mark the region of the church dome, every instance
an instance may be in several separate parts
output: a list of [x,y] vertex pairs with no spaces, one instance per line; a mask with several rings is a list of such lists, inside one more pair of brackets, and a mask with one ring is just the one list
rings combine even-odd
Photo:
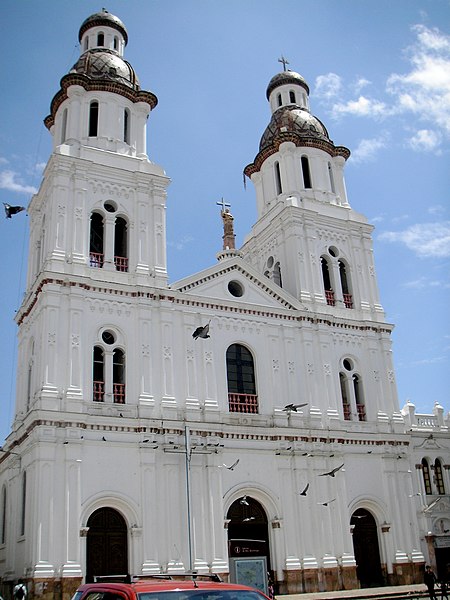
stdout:
[[297,138],[312,139],[322,140],[328,142],[330,141],[327,130],[321,121],[306,110],[291,105],[280,108],[273,114],[270,122],[261,139],[259,149],[260,152],[273,145],[278,139],[287,137],[292,138],[293,136]]
[[139,80],[132,66],[115,52],[107,49],[102,48],[100,49],[92,49],[82,55],[70,71],[70,73],[82,74],[93,80],[108,80],[118,82],[135,89],[139,89]]
[[87,18],[85,20],[82,24],[79,31],[79,39],[80,43],[84,33],[90,28],[100,26],[106,26],[114,28],[122,34],[126,45],[128,41],[128,33],[125,26],[121,20],[107,11],[106,9],[102,9],[102,11],[95,13]]
[[299,85],[303,87],[309,96],[309,88],[307,83],[305,79],[298,73],[293,71],[288,70],[279,73],[274,76],[270,81],[267,88],[266,95],[268,100],[272,91],[276,88],[282,85],[291,84]]

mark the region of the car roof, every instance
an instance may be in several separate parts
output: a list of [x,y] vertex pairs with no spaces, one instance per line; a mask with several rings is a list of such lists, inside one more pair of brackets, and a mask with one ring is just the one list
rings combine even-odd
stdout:
[[101,582],[81,585],[76,591],[84,592],[90,589],[93,590],[115,591],[117,592],[121,591],[127,593],[132,589],[135,593],[139,593],[195,589],[247,591],[251,591],[260,593],[260,591],[248,586],[223,582],[196,580],[189,579],[185,580],[157,579],[141,579],[131,583],[119,583]]

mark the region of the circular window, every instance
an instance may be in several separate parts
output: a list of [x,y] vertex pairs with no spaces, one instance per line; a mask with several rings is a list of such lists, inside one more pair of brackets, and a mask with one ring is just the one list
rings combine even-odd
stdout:
[[113,203],[109,201],[107,202],[105,202],[103,206],[107,212],[114,213],[117,209],[116,205]]
[[105,343],[109,345],[114,344],[114,343],[116,340],[115,334],[110,331],[104,331],[102,334],[102,339]]
[[345,359],[343,360],[343,364],[344,368],[348,371],[351,371],[353,368],[353,364],[351,360],[349,359]]
[[337,248],[333,246],[330,246],[328,249],[329,254],[333,257],[337,257],[339,254],[339,252]]
[[271,255],[267,260],[267,266],[269,269],[273,267],[274,261],[274,259]]
[[236,297],[240,297],[243,295],[244,291],[243,286],[237,281],[233,280],[228,283],[228,290],[230,294]]

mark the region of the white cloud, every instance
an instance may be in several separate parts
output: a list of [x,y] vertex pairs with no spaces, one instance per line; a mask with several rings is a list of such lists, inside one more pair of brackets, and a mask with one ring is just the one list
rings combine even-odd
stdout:
[[442,139],[441,135],[437,132],[432,130],[426,129],[421,129],[414,134],[408,141],[408,145],[415,151],[434,151],[438,150]]
[[327,73],[329,74],[318,76],[316,79],[315,84],[315,88],[314,92],[317,97],[321,99],[329,100],[337,96],[341,93],[342,89],[342,81],[341,77],[334,73]]
[[10,162],[6,159],[7,158],[2,157],[0,157],[0,164],[6,164]]
[[436,215],[441,215],[445,214],[446,210],[446,208],[442,205],[432,205],[434,206],[429,206],[427,210],[429,214]]
[[353,86],[355,93],[358,93],[364,88],[371,84],[371,81],[363,77],[361,77],[357,79],[357,80],[353,85]]
[[423,276],[415,280],[410,281],[403,284],[405,287],[418,290],[423,289],[428,290],[431,288],[447,289],[450,287],[450,283],[444,281],[436,280],[431,280],[428,278]]
[[408,74],[392,74],[387,81],[387,89],[392,95],[399,111],[404,113],[411,112],[417,115],[421,120],[442,128],[450,135],[450,36],[446,35],[436,28],[430,29],[423,25],[417,25],[412,28],[417,36],[416,43],[408,50],[412,68]]
[[387,105],[383,102],[371,99],[361,95],[357,100],[351,100],[345,103],[337,103],[332,106],[332,115],[335,117],[339,117],[343,115],[368,116],[373,117],[384,117],[388,115],[389,111]]
[[371,139],[365,139],[361,140],[357,148],[353,150],[350,159],[354,163],[359,163],[368,162],[374,160],[378,152],[387,146],[385,135],[380,137]]
[[448,357],[444,356],[435,356],[437,357],[433,357],[415,361],[411,364],[417,366],[419,365],[436,364],[444,362],[448,360]]
[[175,241],[168,241],[167,245],[174,248],[179,251],[184,250],[187,244],[191,243],[194,239],[192,236],[187,235]]
[[7,170],[0,172],[0,188],[19,193],[33,194],[37,193],[37,189],[33,186],[23,184],[16,180],[17,175],[14,171]]
[[[428,28],[421,24],[411,27],[415,37],[414,43],[404,51],[410,66],[404,73],[393,73],[386,78],[386,90],[388,96],[382,99],[360,92],[372,83],[362,75],[345,89],[342,78],[333,72],[316,78],[316,92],[320,99],[329,106],[332,117],[337,119],[348,116],[355,116],[380,120],[403,116],[409,119],[409,123],[402,123],[408,129],[411,115],[421,122],[416,133],[407,141],[407,145],[415,151],[438,152],[445,136],[450,137],[450,37],[436,28]],[[349,90],[355,97],[344,97]]]
[[450,257],[450,221],[449,222],[416,224],[411,226],[403,231],[397,232],[387,232],[381,233],[378,237],[379,241],[398,242],[403,244],[421,258],[445,258]]

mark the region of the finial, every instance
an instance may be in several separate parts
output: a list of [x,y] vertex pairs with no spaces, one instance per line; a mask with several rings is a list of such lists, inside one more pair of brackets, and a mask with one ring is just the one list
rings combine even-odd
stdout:
[[221,215],[223,223],[224,230],[223,241],[223,250],[235,249],[235,241],[234,226],[233,224],[234,218],[229,210],[231,206],[228,202],[227,204],[222,197],[221,201],[215,203],[221,207]]
[[279,62],[283,64],[283,71],[287,72],[286,65],[290,64],[289,63],[289,61],[282,55],[280,59],[278,59],[278,63]]

